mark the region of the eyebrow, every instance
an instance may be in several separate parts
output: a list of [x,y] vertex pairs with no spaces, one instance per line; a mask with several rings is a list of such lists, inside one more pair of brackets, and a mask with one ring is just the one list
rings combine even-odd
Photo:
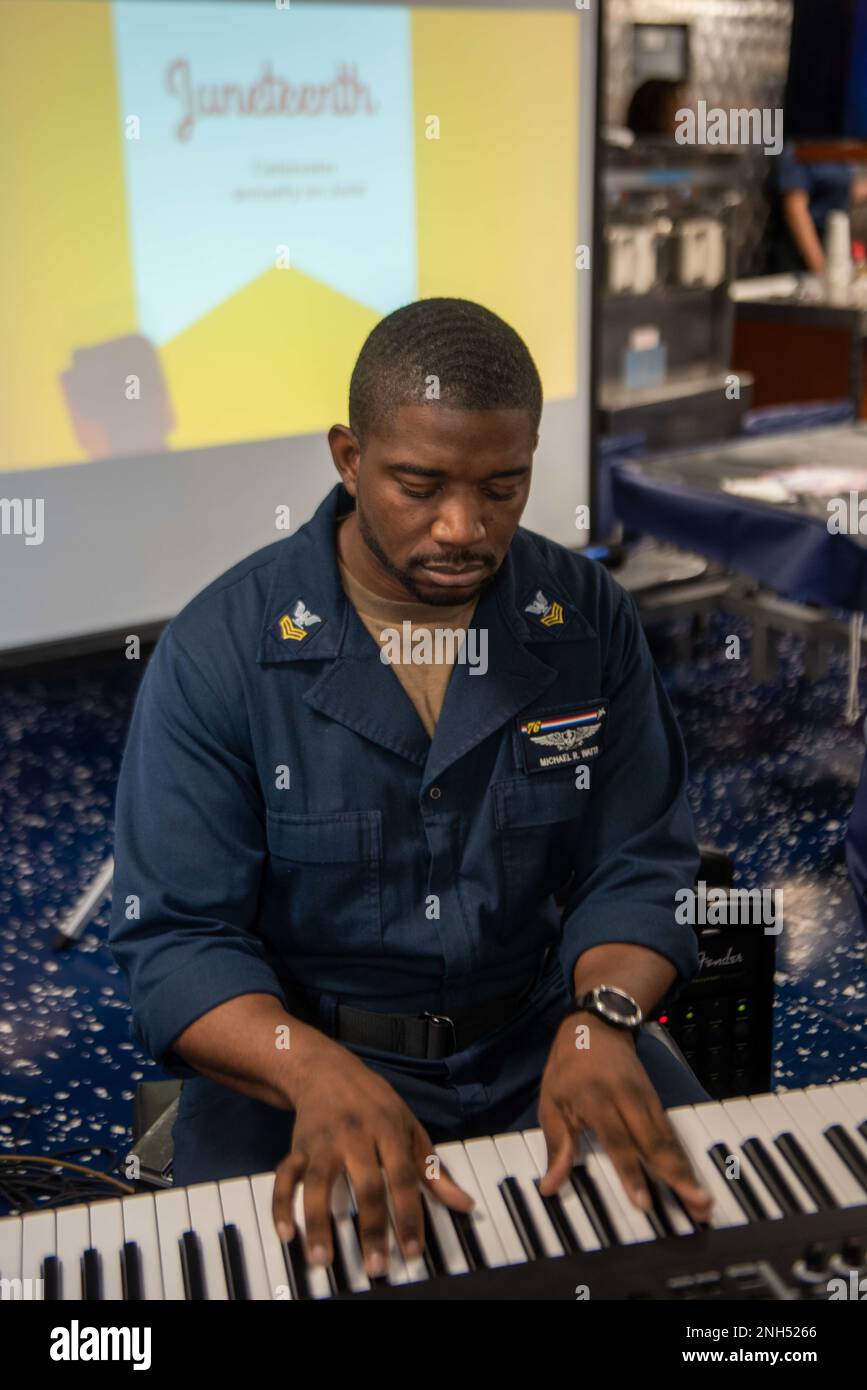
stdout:
[[[407,463],[395,463],[386,465],[386,470],[392,473],[401,472],[427,478],[441,478],[449,476],[445,470]],[[501,470],[481,480],[487,482],[500,479],[526,476],[530,471],[529,466],[525,465],[509,469]]]

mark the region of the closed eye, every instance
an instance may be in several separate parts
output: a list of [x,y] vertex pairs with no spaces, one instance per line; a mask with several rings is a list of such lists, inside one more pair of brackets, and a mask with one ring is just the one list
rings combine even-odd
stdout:
[[[411,489],[401,482],[399,485],[403,494],[417,500],[429,500],[435,496],[437,489],[423,490]],[[484,495],[493,501],[508,501],[514,499],[517,495],[517,489],[513,489],[507,492],[501,492],[491,489],[482,489]]]

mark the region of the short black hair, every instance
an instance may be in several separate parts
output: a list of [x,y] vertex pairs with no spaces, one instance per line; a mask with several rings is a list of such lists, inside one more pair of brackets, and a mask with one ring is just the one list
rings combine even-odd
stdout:
[[[449,406],[467,409],[510,407],[527,409],[533,438],[537,434],[542,410],[542,385],[528,348],[516,331],[495,313],[472,301],[457,298],[433,297],[407,304],[382,319],[367,336],[353,370],[349,391],[349,422],[362,447],[371,433],[384,433],[401,405],[427,404],[432,399]],[[437,395],[431,395],[431,378],[437,378]]]
[[675,95],[685,90],[682,83],[668,79],[656,79],[645,80],[635,91],[630,102],[626,119],[626,126],[638,137],[670,134],[670,108]]

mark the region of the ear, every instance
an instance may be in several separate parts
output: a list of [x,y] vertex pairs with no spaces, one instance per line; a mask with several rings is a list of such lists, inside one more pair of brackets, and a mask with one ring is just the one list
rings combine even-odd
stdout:
[[357,436],[348,426],[333,425],[327,434],[328,442],[334,464],[346,489],[354,498],[357,494],[357,476],[361,458],[361,449]]

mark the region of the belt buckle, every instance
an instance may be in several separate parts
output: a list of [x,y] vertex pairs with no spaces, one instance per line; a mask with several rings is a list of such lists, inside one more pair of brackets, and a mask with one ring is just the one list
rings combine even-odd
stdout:
[[[453,1053],[457,1050],[455,1023],[450,1017],[425,1011],[421,1016],[429,1022],[427,1054],[427,1060],[438,1060]],[[434,1033],[434,1028],[442,1028],[448,1030],[445,1036],[448,1040],[449,1045],[443,1050],[438,1045],[435,1049],[433,1045],[437,1038],[442,1038],[443,1034]]]

